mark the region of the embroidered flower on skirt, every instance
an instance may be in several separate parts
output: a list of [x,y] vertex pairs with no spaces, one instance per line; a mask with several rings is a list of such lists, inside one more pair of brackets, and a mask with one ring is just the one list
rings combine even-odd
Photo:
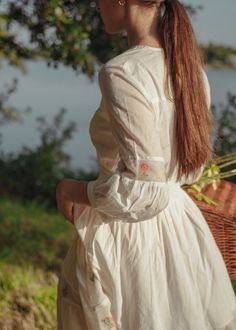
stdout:
[[143,162],[141,163],[139,169],[140,167],[141,175],[143,176],[147,176],[149,175],[145,172],[147,172],[149,168],[149,165],[147,163]]
[[109,315],[102,320],[107,327],[111,329],[114,327],[115,327],[115,323],[111,314]]

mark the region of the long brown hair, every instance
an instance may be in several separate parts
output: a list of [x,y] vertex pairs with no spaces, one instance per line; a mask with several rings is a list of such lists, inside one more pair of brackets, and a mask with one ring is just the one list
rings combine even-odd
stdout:
[[[214,123],[212,113],[208,108],[207,97],[203,75],[204,63],[203,55],[197,43],[195,35],[187,12],[184,6],[177,0],[165,0],[160,5],[159,10],[158,33],[160,39],[160,43],[164,51],[164,56],[166,68],[166,72],[165,87],[169,92],[168,77],[171,77],[172,89],[175,105],[175,137],[177,149],[176,159],[178,168],[177,175],[178,181],[183,174],[187,177],[191,173],[197,170],[212,158],[213,148],[211,141],[211,136]],[[145,4],[149,5],[159,2],[157,1],[144,0]]]

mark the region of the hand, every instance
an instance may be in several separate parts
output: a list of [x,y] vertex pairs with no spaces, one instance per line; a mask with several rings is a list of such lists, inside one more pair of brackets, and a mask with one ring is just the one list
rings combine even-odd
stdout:
[[[63,179],[58,185],[56,190],[56,194],[57,206],[59,212],[63,214],[66,219],[67,220],[72,223],[74,222],[74,219],[78,214],[79,209],[75,209],[80,205],[84,207],[87,206],[91,206],[87,194],[87,187],[88,181],[69,179]],[[80,208],[80,212],[82,212],[82,208]]]
[[57,208],[60,213],[64,216],[66,220],[73,224],[74,222],[74,203],[66,200],[65,198],[61,198],[60,194],[57,193],[56,195],[57,203]]
[[72,223],[74,223],[74,210],[77,204],[90,205],[87,196],[87,183],[89,182],[79,180],[71,179],[62,179],[57,186],[56,191],[57,207],[59,212],[63,214],[66,219],[67,220]]
[[68,179],[62,179],[57,186],[56,191],[57,208],[60,213],[65,217],[65,219],[73,224],[74,212],[74,203],[73,199],[75,194],[75,190],[77,189],[78,185],[78,180]]

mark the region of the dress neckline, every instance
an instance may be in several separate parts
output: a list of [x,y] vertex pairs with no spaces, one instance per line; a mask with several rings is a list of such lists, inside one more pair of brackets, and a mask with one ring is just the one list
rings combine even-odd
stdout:
[[132,46],[126,50],[129,50],[127,51],[139,48],[149,48],[154,50],[163,51],[163,48],[159,47],[155,47],[147,45],[139,44],[137,45]]

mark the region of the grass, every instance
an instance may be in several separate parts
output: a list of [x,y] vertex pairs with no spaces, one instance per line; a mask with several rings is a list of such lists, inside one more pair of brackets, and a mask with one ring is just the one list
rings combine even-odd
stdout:
[[26,330],[31,329],[54,330],[56,327],[56,294],[57,276],[52,272],[48,272],[28,266],[23,267],[1,263],[0,282],[0,329],[22,329]]
[[61,264],[74,234],[74,229],[63,217],[56,213],[49,213],[47,209],[35,203],[30,203],[23,207],[17,200],[11,200],[2,198],[0,202],[0,314],[0,330],[6,330],[11,329],[32,330],[36,329],[43,330],[56,330],[56,288]]
[[40,268],[47,271],[57,271],[60,269],[60,265],[74,233],[73,227],[60,215],[56,213],[51,213],[44,207],[32,202],[23,207],[17,200],[1,199],[0,204],[0,260],[11,264],[20,265],[36,265]]

